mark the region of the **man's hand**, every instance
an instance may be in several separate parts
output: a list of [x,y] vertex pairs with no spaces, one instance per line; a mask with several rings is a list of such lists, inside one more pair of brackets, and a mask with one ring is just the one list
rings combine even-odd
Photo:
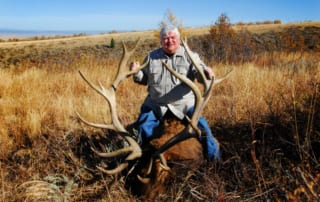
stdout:
[[212,69],[210,68],[206,68],[204,71],[207,78],[208,79],[210,80],[215,78],[215,75]]
[[137,61],[133,61],[135,62],[130,63],[130,68],[129,66],[130,70],[131,71],[135,71],[140,67],[140,63]]

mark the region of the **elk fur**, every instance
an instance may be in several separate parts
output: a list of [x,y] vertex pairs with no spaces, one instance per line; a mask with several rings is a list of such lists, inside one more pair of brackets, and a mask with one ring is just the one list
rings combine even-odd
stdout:
[[[190,170],[197,168],[204,161],[203,153],[203,149],[201,144],[197,138],[190,138],[176,144],[164,152],[163,155],[168,162],[170,170],[164,169],[160,160],[156,158],[153,162],[151,172],[149,171],[148,165],[150,164],[149,160],[152,158],[151,154],[155,151],[159,149],[171,138],[175,136],[182,131],[186,132],[186,124],[172,115],[170,118],[166,118],[156,131],[155,138],[152,140],[142,148],[143,154],[140,162],[132,173],[128,185],[133,192],[133,193],[143,197],[144,200],[153,202],[158,195],[166,192],[167,184],[170,179],[174,179],[177,167],[173,162],[178,162],[182,164]],[[148,182],[141,182],[137,175],[148,178]]]

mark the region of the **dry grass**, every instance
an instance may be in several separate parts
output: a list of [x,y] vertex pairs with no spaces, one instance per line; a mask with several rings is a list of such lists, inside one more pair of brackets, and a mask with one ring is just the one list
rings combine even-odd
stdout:
[[[13,70],[1,69],[1,73],[5,79],[1,80],[1,122],[1,159],[7,159],[11,154],[28,146],[26,140],[32,141],[44,134],[61,134],[57,131],[61,131],[64,136],[84,127],[76,121],[75,112],[79,112],[88,119],[97,122],[108,121],[107,105],[104,100],[87,87],[78,74],[76,68],[67,72],[55,72],[34,68],[17,73]],[[242,123],[256,124],[261,123],[270,124],[266,118],[272,114],[286,119],[290,118],[286,111],[295,103],[300,107],[304,107],[302,101],[315,90],[312,84],[320,81],[319,67],[309,70],[293,70],[288,67],[270,68],[264,68],[258,67],[253,64],[245,64],[235,67],[234,75],[227,81],[219,86],[214,91],[214,95],[206,109],[204,115],[212,126],[217,125],[236,125]],[[133,123],[139,111],[139,107],[145,95],[145,87],[136,86],[130,79],[121,86],[118,96],[120,105],[119,112],[124,124]],[[88,68],[79,68],[93,81],[101,81],[107,86],[114,73],[111,69],[95,65]],[[228,67],[222,66],[216,69],[218,74],[227,71]],[[88,127],[83,130],[92,130]]]
[[[12,141],[7,141],[10,135],[14,137],[15,146],[22,146],[23,142],[20,137],[26,134],[31,138],[44,133],[50,130],[62,129],[70,132],[80,126],[76,124],[74,117],[76,110],[89,119],[97,121],[107,117],[105,106],[107,106],[104,100],[93,93],[84,83],[78,73],[76,68],[67,72],[53,72],[51,70],[32,68],[18,73],[14,70],[4,69],[0,70],[5,79],[1,80],[1,116],[3,120],[1,123],[2,132],[1,137],[5,139],[1,145],[1,153],[5,156],[10,150],[6,147],[6,143],[12,144]],[[100,81],[107,85],[114,74],[114,69],[106,69],[106,67],[93,64],[88,68],[78,68],[94,81]],[[122,90],[119,97],[123,99],[122,94],[128,94],[134,100],[127,105],[137,104],[137,100],[133,98],[135,92]],[[135,111],[129,114],[136,114],[137,111]]]
[[[185,176],[173,180],[167,195],[158,197],[164,201],[195,200],[249,201],[264,200],[319,200],[319,162],[320,120],[319,113],[320,67],[319,54],[300,54],[274,53],[259,56],[256,61],[236,66],[232,77],[215,88],[213,96],[203,114],[207,119],[212,129],[222,144],[222,161],[217,164],[209,164]],[[52,198],[76,201],[119,201],[136,200],[125,188],[122,180],[116,180],[112,177],[102,175],[93,167],[97,161],[89,151],[86,144],[88,136],[96,138],[104,132],[81,125],[74,114],[78,111],[89,120],[96,122],[110,121],[106,101],[88,87],[78,74],[79,69],[93,82],[101,81],[106,87],[114,76],[119,54],[111,58],[99,59],[87,55],[67,64],[44,60],[37,65],[21,62],[18,68],[0,68],[0,95],[0,201],[25,201],[46,200],[46,193],[51,193]],[[146,94],[146,88],[135,84],[129,79],[120,85],[118,96],[120,120],[126,125],[136,120],[140,106]],[[230,66],[218,65],[213,68],[218,76],[229,70]],[[53,49],[60,44],[48,45]],[[84,42],[71,42],[78,46]],[[89,41],[95,45],[98,41]]]

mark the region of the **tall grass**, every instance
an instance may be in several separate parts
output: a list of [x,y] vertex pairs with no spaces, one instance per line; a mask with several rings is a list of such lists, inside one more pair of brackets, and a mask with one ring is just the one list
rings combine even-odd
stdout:
[[[88,131],[93,130],[81,124],[75,115],[77,111],[85,118],[94,122],[110,122],[107,102],[87,86],[78,73],[80,69],[93,84],[101,81],[105,86],[109,85],[116,72],[117,60],[112,59],[102,62],[90,57],[70,64],[66,70],[63,64],[41,64],[41,68],[37,67],[16,69],[10,68],[0,70],[1,79],[0,86],[0,159],[5,160],[21,149],[30,148],[30,142],[46,134],[58,136],[65,136],[77,130]],[[213,96],[204,110],[203,116],[207,118],[210,125],[217,133],[218,139],[228,139],[219,133],[219,127],[227,128],[247,124],[251,131],[247,134],[252,143],[243,143],[254,145],[257,138],[254,131],[262,125],[275,124],[270,118],[275,118],[284,124],[297,124],[296,134],[287,134],[294,137],[299,155],[304,155],[305,139],[315,138],[310,135],[319,135],[319,131],[316,133],[310,132],[314,126],[311,122],[308,127],[307,135],[301,135],[300,122],[309,121],[314,121],[316,108],[319,98],[320,68],[319,62],[309,55],[280,54],[269,57],[261,58],[254,63],[250,63],[234,66],[235,70],[232,77],[214,89]],[[121,84],[117,92],[118,106],[118,111],[120,118],[124,125],[130,124],[136,120],[140,107],[146,94],[146,88],[133,83],[130,78]],[[256,194],[261,194],[268,189],[269,183],[265,179],[274,180],[263,172],[264,167],[257,156],[255,145],[250,150],[256,173],[258,190]],[[9,195],[10,183],[14,186],[15,182],[7,182],[6,178],[8,171],[1,166],[1,178],[2,194]],[[229,66],[217,65],[213,67],[218,77],[228,70]],[[299,117],[299,112],[305,112],[311,114],[306,121]],[[273,63],[274,58],[281,58],[282,62],[271,65],[262,65]],[[229,162],[237,155],[226,152]],[[229,143],[222,142],[223,149],[228,150]],[[319,165],[317,157],[312,158]],[[228,195],[227,191],[222,191],[224,195]]]
[[[78,70],[82,70],[85,75],[94,83],[100,81],[107,86],[113,78],[117,67],[117,63],[113,63],[107,66],[101,65],[89,59],[89,66],[83,67],[79,65],[66,71],[64,67],[32,68],[23,70],[7,69],[0,69],[3,78],[0,82],[1,108],[1,147],[0,145],[1,154],[5,157],[11,150],[23,146],[25,137],[32,138],[48,132],[48,131],[61,130],[65,132],[72,131],[80,127],[75,116],[77,111],[89,120],[99,122],[103,122],[104,118],[108,119],[108,107],[105,101],[91,90],[85,83],[78,74]],[[125,109],[119,107],[118,112],[122,114],[121,118],[125,119],[125,124],[129,123],[137,113],[139,109],[138,104],[140,104],[143,94],[135,92],[142,91],[130,82],[126,82],[123,88],[119,90],[118,94],[119,102],[123,102]]]

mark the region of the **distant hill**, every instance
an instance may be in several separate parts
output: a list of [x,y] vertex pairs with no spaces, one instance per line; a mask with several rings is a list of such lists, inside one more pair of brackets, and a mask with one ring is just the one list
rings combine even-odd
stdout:
[[[112,38],[117,41],[121,41],[123,40],[128,41],[135,40],[139,38],[144,40],[151,39],[158,40],[156,38],[158,30],[150,30],[148,31],[142,31],[120,32],[114,31],[107,33],[94,33],[91,35],[78,35],[81,33],[73,33],[78,36],[59,36],[52,38],[38,38],[39,40],[34,40],[34,38],[21,40],[16,40],[9,42],[7,40],[3,40],[0,44],[0,48],[21,47],[33,45],[36,45],[44,48],[48,46],[58,48],[61,44],[64,48],[67,44],[70,47],[88,46],[92,46],[104,44],[108,44]],[[319,36],[318,30],[320,29],[320,21],[316,21],[314,22],[300,22],[296,23],[276,24],[269,24],[233,25],[232,28],[236,31],[247,29],[250,33],[259,35],[268,33],[265,38],[272,38],[272,33],[276,33],[291,28],[296,28],[301,31],[305,27],[311,27],[310,32],[307,34],[309,38],[314,38],[313,35]],[[188,37],[205,35],[209,33],[210,26],[206,26],[202,27],[187,27],[183,29],[184,34]],[[24,33],[17,33],[22,35],[27,34],[35,34],[32,31]],[[2,30],[3,32],[9,34],[9,30]],[[61,32],[51,32],[51,34],[57,34]],[[6,36],[10,38],[14,38],[14,35]],[[45,32],[41,33],[45,35]]]
[[40,30],[25,30],[5,29],[1,29],[0,27],[0,39],[8,39],[13,38],[22,39],[26,39],[36,37],[53,37],[66,36],[81,35],[79,34],[86,35],[97,35],[103,33],[107,33],[110,31],[60,31]]

